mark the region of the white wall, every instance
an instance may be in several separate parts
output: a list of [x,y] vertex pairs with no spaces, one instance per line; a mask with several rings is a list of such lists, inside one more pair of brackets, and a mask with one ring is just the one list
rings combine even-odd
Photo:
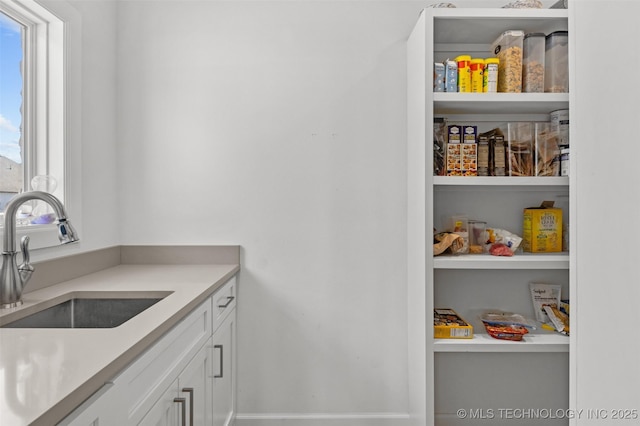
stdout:
[[118,6],[118,108],[123,244],[240,244],[243,249],[238,326],[239,354],[238,407],[242,424],[305,424],[328,417],[348,419],[343,424],[374,424],[379,417],[395,425],[407,410],[406,256],[406,39],[423,5],[419,2],[307,1],[259,2],[231,1],[123,1]]
[[[610,249],[603,248],[601,244],[611,238],[594,236],[594,229],[622,229],[630,216],[636,219],[640,197],[640,182],[636,161],[640,156],[640,145],[634,129],[640,117],[638,102],[640,90],[637,84],[607,84],[617,68],[592,67],[592,58],[606,51],[607,57],[625,62],[625,69],[640,69],[637,45],[640,35],[637,18],[640,14],[640,2],[633,0],[583,0],[574,2],[576,47],[575,52],[574,85],[571,91],[576,108],[572,108],[571,127],[571,155],[578,154],[571,164],[571,176],[576,178],[577,223],[571,223],[572,241],[572,255],[576,256],[576,282],[577,304],[572,300],[572,321],[576,320],[577,328],[572,327],[572,337],[575,342],[571,352],[575,362],[573,398],[576,409],[585,410],[577,425],[610,425],[620,421],[637,422],[640,411],[638,348],[637,325],[640,321],[640,287],[637,279],[639,227],[631,226],[624,230],[624,236]],[[614,34],[619,43],[609,43],[602,34]],[[608,320],[610,312],[615,314],[615,327]]]

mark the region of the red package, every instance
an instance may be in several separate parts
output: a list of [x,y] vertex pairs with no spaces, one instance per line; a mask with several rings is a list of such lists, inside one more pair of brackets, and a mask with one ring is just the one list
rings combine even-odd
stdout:
[[513,256],[513,253],[509,247],[504,244],[500,243],[496,243],[491,246],[489,251],[491,255],[498,256]]

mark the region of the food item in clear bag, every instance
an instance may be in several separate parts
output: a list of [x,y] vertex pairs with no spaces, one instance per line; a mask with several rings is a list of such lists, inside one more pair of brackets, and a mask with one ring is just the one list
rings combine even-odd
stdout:
[[559,307],[549,305],[545,305],[543,308],[549,319],[557,331],[567,335],[570,333],[570,328],[569,315],[561,311]]
[[519,247],[522,241],[521,237],[506,230],[497,228],[487,228],[486,230],[487,240],[485,246],[485,250],[492,254],[497,255],[510,256],[514,254]]
[[529,122],[508,123],[508,143],[509,161],[508,166],[509,176],[533,176],[533,140],[534,136],[533,127],[533,123]]
[[482,321],[488,334],[496,339],[517,341],[521,341],[525,335],[529,333],[529,329],[535,329],[532,323],[522,315],[509,312],[495,311],[489,311],[482,314],[480,318]]
[[463,247],[460,251],[460,253],[469,253],[469,221],[467,217],[463,215],[457,215],[451,217],[451,223],[450,228],[453,233],[461,236],[463,240]]
[[464,247],[464,243],[463,238],[459,235],[454,233],[444,232],[434,234],[434,243],[433,247],[434,255],[435,256],[445,253],[456,254],[461,253]]
[[535,154],[534,167],[536,176],[560,176],[560,150],[558,142],[558,136],[557,132],[553,130],[550,123],[542,122],[544,123],[535,123]]

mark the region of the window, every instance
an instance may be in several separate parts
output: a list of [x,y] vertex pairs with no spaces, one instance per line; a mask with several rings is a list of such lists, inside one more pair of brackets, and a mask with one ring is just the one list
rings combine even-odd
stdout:
[[1,0],[0,5],[0,198],[0,212],[4,210],[6,204],[16,193],[33,189],[31,182],[35,176],[49,176],[54,178],[56,189],[51,191],[64,202],[65,185],[64,142],[65,123],[64,76],[64,22],[34,0]]

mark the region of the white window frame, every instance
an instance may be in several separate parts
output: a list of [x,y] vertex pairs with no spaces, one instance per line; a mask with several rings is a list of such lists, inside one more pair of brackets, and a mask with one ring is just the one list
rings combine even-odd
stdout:
[[[65,47],[65,22],[50,11],[34,0],[1,0],[0,10],[25,27],[23,72],[22,143],[22,149],[24,190],[30,190],[31,179],[37,175],[51,175],[57,180],[57,187],[53,194],[65,203],[68,181],[67,177],[65,131],[67,120],[66,114]],[[28,234],[31,238],[31,248],[38,248],[57,244],[56,231],[51,225],[31,225],[18,228],[18,237]],[[1,228],[0,235],[5,231]]]

